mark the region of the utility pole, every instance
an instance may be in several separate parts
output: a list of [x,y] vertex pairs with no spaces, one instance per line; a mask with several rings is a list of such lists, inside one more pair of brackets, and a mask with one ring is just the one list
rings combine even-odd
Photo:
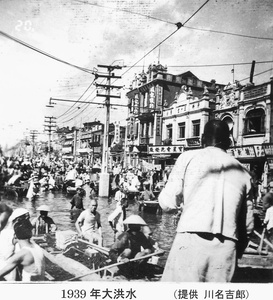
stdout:
[[31,130],[30,133],[30,138],[32,142],[32,158],[34,158],[35,150],[35,141],[37,137],[38,131],[36,130]]
[[119,79],[122,77],[114,75],[113,70],[123,68],[120,66],[98,65],[99,68],[106,68],[108,72],[108,75],[96,74],[96,78],[102,77],[107,79],[107,85],[100,84],[96,84],[97,88],[98,87],[104,88],[106,90],[106,94],[97,94],[98,97],[105,97],[106,114],[106,118],[104,128],[103,150],[102,153],[102,165],[99,184],[99,197],[109,197],[109,186],[110,176],[108,172],[109,154],[109,134],[110,112],[110,98],[121,98],[117,95],[111,95],[110,92],[111,89],[119,89],[123,86],[117,86],[111,85],[111,79]]
[[54,130],[56,126],[56,124],[55,117],[47,117],[46,115],[45,120],[45,125],[44,123],[45,128],[44,131],[48,133],[48,151],[47,155],[48,159],[48,162],[50,162],[51,144],[51,134]]

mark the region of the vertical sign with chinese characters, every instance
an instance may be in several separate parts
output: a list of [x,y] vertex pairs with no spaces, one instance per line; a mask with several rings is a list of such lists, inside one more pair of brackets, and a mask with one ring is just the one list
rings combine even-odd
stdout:
[[155,112],[156,124],[156,136],[161,136],[161,117],[156,113]]
[[114,141],[117,145],[120,141],[120,124],[119,122],[115,122],[114,138]]
[[163,91],[163,87],[162,87],[159,85],[157,85],[156,90],[156,108],[161,110],[162,108]]

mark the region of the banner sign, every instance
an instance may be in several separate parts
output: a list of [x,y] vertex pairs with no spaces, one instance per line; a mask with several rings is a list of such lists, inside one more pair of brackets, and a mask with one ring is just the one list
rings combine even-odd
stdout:
[[264,151],[265,155],[270,156],[272,156],[273,158],[273,144],[263,144],[262,147]]
[[160,154],[166,154],[177,153],[179,154],[183,152],[184,148],[185,147],[180,145],[174,146],[176,145],[165,146],[161,146],[162,145],[158,146],[148,146],[148,153],[151,154],[155,154],[153,155]]
[[227,152],[229,153],[236,158],[254,158],[256,157],[255,152],[254,146],[244,146],[240,147],[236,147],[228,149]]

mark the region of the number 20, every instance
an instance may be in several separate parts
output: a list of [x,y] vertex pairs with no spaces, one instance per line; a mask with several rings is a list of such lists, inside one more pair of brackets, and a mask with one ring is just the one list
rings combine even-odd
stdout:
[[16,27],[15,25],[15,30],[19,31],[23,30],[27,31],[31,31],[33,30],[32,26],[32,22],[29,20],[24,21],[20,20],[18,20],[17,23]]

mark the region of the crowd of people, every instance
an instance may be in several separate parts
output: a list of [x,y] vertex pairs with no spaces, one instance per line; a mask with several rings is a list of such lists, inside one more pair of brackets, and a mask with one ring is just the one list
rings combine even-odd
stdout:
[[[66,192],[68,187],[75,187],[75,193],[70,201],[71,206],[70,217],[75,223],[75,230],[79,237],[93,244],[103,245],[103,241],[100,214],[97,210],[98,204],[97,200],[99,175],[98,164],[95,172],[89,167],[81,163],[72,163],[68,161],[53,161],[49,163],[43,160],[17,157],[1,157],[0,166],[0,188],[3,194],[10,190],[15,190],[27,186],[24,196],[30,200],[35,201],[43,192],[59,190]],[[57,232],[57,226],[50,216],[50,209],[48,205],[42,205],[36,209],[39,213],[37,217],[31,218],[28,211],[22,208],[13,210],[7,205],[0,202],[2,206],[0,211],[1,223],[0,244],[6,244],[0,251],[0,280],[13,280],[32,281],[44,279],[44,263],[40,257],[36,264],[36,258],[38,251],[36,245],[31,237]],[[119,240],[119,236],[128,230],[130,226],[130,219],[126,224],[126,210],[128,206],[128,194],[133,193],[147,193],[147,186],[155,187],[161,176],[160,172],[155,170],[144,172],[134,167],[122,168],[120,164],[116,164],[113,168],[113,172],[110,178],[110,184],[109,196],[113,197],[116,207],[109,216],[109,229],[113,231],[113,246]],[[143,246],[143,236],[149,241],[151,240],[151,231],[146,228],[147,238],[144,234],[130,235],[133,239],[133,248]],[[26,235],[17,235],[14,226],[14,214],[18,217],[17,223],[21,230],[26,232]],[[27,276],[24,270],[35,269],[34,273]],[[90,188],[90,194],[86,195],[85,188],[87,184]],[[132,258],[137,253],[127,254],[128,259]],[[88,200],[85,208],[83,204],[85,196]],[[152,245],[150,250],[145,252],[150,253],[154,249]],[[141,264],[142,260],[138,260],[137,265]],[[113,262],[117,261],[112,254]],[[122,272],[127,268],[121,267]],[[25,260],[31,263],[26,265]],[[141,226],[145,221],[141,220]],[[150,246],[150,242],[146,243]]]
[[[113,244],[109,252],[109,256],[113,263],[119,262],[119,271],[126,276],[132,277],[138,274],[149,274],[150,270],[146,269],[147,256],[160,248],[151,237],[151,231],[146,222],[136,213],[127,217],[129,195],[136,195],[140,202],[155,199],[154,191],[159,191],[159,203],[164,213],[175,213],[179,220],[176,235],[164,269],[162,281],[186,282],[184,281],[228,282],[232,280],[238,260],[243,255],[255,226],[253,208],[257,201],[252,175],[240,162],[226,152],[229,146],[229,128],[225,122],[218,120],[211,120],[206,124],[202,138],[202,149],[184,152],[180,155],[172,169],[144,171],[130,166],[125,169],[119,164],[113,167],[109,193],[117,205],[108,217],[109,229],[113,231]],[[63,161],[55,161],[47,164],[40,160],[1,157],[0,182],[2,189],[25,182],[29,183],[27,198],[32,199],[45,189],[58,189],[65,190],[69,186],[75,186],[75,194],[71,200],[71,219],[75,220],[75,228],[79,237],[93,244],[103,247],[103,236],[97,198],[98,192],[96,185],[99,179],[99,171],[92,172],[91,168],[81,163],[76,164]],[[45,265],[42,253],[32,239],[32,235],[46,234],[57,230],[57,226],[49,215],[50,209],[46,204],[37,208],[41,215],[31,220],[29,213],[26,209],[20,208],[14,210],[0,201],[0,279],[29,281],[34,280],[43,280]],[[261,223],[265,228],[269,246],[273,239],[273,182],[269,182],[268,193],[259,196],[265,216]],[[87,183],[91,189],[90,195],[84,194],[83,187]],[[87,208],[83,204],[84,196],[89,198]],[[164,188],[160,185],[164,181]]]

